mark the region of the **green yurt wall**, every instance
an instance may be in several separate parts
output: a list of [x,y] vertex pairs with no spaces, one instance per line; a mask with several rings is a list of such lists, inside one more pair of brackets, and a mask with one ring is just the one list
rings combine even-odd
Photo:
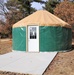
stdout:
[[13,37],[13,50],[20,51],[26,51],[26,27],[20,27],[22,28],[18,27],[17,28],[13,28],[12,31],[13,35],[12,33]]
[[57,26],[59,27],[45,26],[41,26],[39,32],[40,30],[40,44],[39,42],[40,46],[40,50],[41,52],[48,51],[46,52],[53,51],[65,51],[71,49],[72,37],[72,32],[70,28],[68,28],[68,29],[63,27]]

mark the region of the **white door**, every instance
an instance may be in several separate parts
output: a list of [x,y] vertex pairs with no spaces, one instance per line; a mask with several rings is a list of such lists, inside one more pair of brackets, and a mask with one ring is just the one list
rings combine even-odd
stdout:
[[39,52],[39,26],[28,26],[28,52]]

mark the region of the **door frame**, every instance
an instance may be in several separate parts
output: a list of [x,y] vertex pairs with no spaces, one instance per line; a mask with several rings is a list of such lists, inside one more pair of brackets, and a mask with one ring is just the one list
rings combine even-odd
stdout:
[[[39,27],[39,25],[36,25],[36,24],[30,24],[26,26],[26,52],[29,52],[29,50],[28,50],[28,26],[38,26]],[[37,52],[36,53],[39,53],[40,52],[40,50]],[[39,42],[39,39],[38,42]],[[39,31],[38,31],[39,32]],[[38,44],[39,45],[39,44]],[[38,46],[39,47],[39,46]],[[38,49],[39,49],[39,48]]]

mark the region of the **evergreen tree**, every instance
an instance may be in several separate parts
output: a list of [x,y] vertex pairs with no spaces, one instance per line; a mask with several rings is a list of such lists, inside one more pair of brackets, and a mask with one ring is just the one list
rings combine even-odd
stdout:
[[55,9],[57,4],[59,4],[59,1],[55,0],[49,0],[45,3],[45,7],[43,7],[43,8],[52,13],[54,13],[54,9]]
[[32,13],[33,12],[33,8],[31,7],[32,3],[31,5],[32,2],[45,3],[44,1],[40,0],[18,0],[21,4],[24,9],[26,10],[28,15]]

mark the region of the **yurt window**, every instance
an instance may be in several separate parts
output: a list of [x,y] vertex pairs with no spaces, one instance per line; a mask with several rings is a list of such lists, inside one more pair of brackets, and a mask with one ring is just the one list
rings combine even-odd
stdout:
[[36,27],[30,27],[30,39],[36,39],[37,37],[37,31]]

